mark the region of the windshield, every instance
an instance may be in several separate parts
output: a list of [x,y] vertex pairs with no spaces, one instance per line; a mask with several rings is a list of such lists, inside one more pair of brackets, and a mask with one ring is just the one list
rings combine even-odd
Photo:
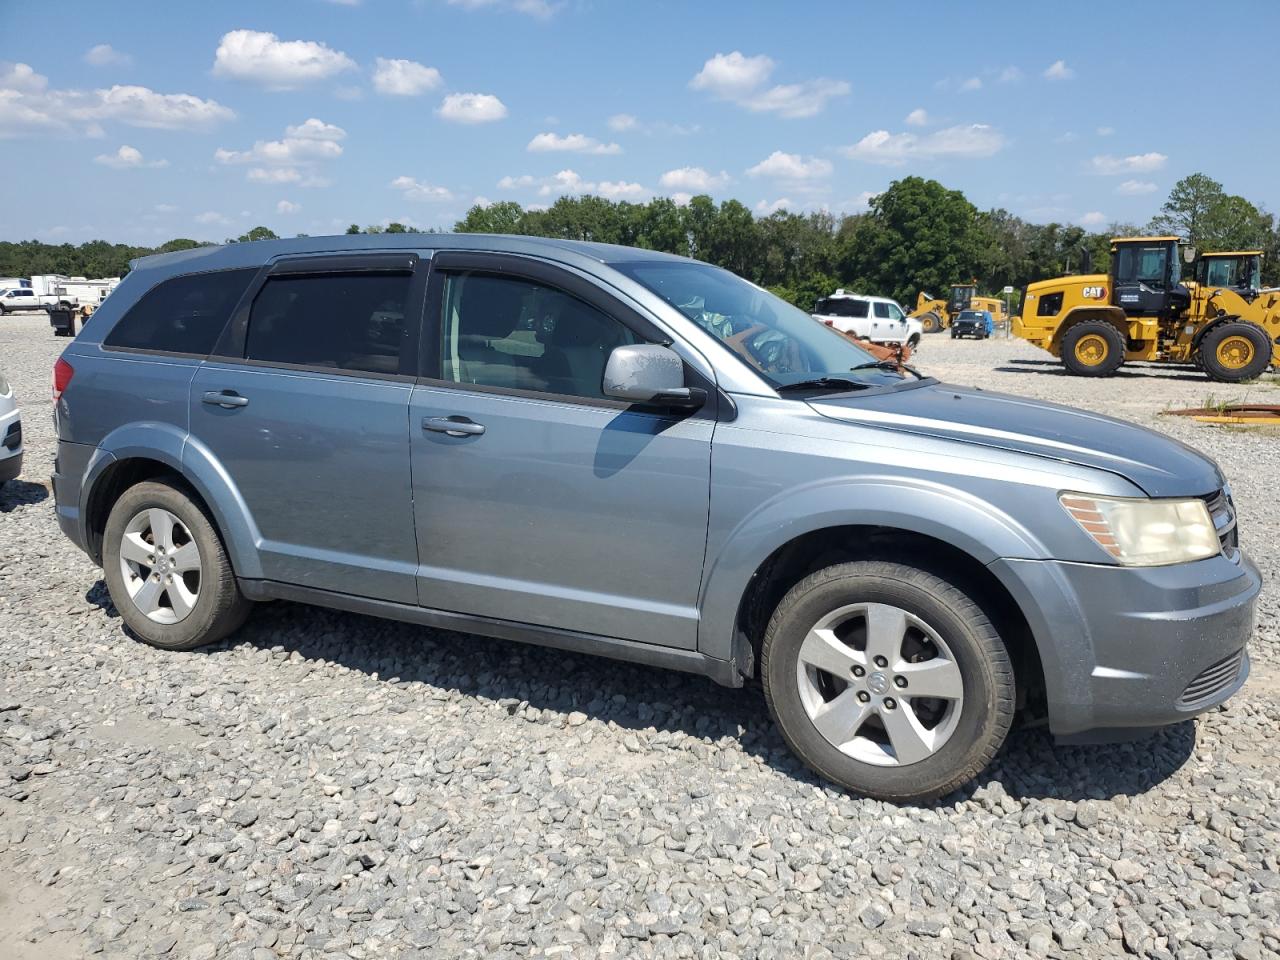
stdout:
[[723,269],[696,262],[645,261],[612,265],[615,269],[652,291],[720,342],[731,353],[776,388],[826,377],[832,378],[831,390],[838,388],[834,378],[870,386],[903,382],[905,377],[895,370],[882,368],[855,369],[876,359],[842,334],[772,294]]

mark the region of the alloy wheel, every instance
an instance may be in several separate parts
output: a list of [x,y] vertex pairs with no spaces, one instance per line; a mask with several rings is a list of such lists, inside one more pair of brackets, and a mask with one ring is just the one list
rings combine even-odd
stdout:
[[120,559],[122,579],[129,597],[139,611],[158,624],[173,624],[182,621],[190,614],[198,601],[201,584],[201,561],[198,549],[189,529],[175,514],[163,508],[151,507],[137,513],[126,526],[120,545]]

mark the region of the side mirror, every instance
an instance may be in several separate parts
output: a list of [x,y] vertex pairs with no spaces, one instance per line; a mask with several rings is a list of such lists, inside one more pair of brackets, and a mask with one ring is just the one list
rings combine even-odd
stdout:
[[1188,245],[1182,245],[1182,254],[1184,263],[1189,265],[1195,261],[1197,255],[1197,251],[1196,247]]
[[621,345],[612,351],[608,359],[603,378],[603,392],[605,396],[633,403],[689,409],[699,409],[706,401],[706,390],[684,386],[684,364],[677,354],[666,347],[655,344]]

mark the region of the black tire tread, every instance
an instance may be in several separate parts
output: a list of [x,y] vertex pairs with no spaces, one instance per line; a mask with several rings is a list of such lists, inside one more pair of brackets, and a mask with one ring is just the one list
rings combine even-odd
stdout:
[[[1093,377],[1104,377],[1113,375],[1124,362],[1125,342],[1122,333],[1108,322],[1095,320],[1085,320],[1071,327],[1062,337],[1061,357],[1063,364],[1070,373],[1080,376]],[[1079,364],[1074,358],[1074,348],[1076,341],[1089,333],[1100,334],[1111,345],[1112,353],[1105,363],[1092,367]]]
[[[1232,383],[1255,379],[1265,373],[1273,359],[1273,345],[1266,331],[1254,324],[1243,320],[1225,322],[1211,330],[1202,338],[1196,354],[1198,367],[1211,379],[1217,382]],[[1257,354],[1252,364],[1238,371],[1228,370],[1219,366],[1216,357],[1216,349],[1219,342],[1227,336],[1244,336],[1253,341]]]
[[[853,576],[875,576],[900,582],[931,593],[973,627],[983,655],[990,666],[996,682],[996,696],[991,734],[976,753],[944,782],[927,791],[892,794],[877,792],[876,798],[896,802],[926,803],[946,795],[974,779],[997,755],[1012,724],[1015,712],[1015,676],[1008,650],[991,620],[976,602],[953,584],[926,570],[893,561],[856,561],[834,565],[817,571],[795,585],[777,606],[769,622],[762,645],[760,675],[768,708],[776,723],[778,714],[768,677],[768,665],[777,634],[793,609],[814,589],[827,583]],[[828,779],[838,783],[840,779],[825,771],[821,762],[787,737],[789,745],[806,765]]]

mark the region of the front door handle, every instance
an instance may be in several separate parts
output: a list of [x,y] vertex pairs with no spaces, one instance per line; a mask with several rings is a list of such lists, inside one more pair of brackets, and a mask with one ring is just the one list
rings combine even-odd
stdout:
[[209,391],[204,393],[202,398],[204,403],[215,405],[228,409],[248,406],[249,399],[239,395],[232,391]]
[[442,433],[455,437],[474,436],[482,435],[485,431],[485,427],[481,424],[476,423],[465,417],[455,416],[457,417],[447,417],[425,418],[423,422],[423,430]]

